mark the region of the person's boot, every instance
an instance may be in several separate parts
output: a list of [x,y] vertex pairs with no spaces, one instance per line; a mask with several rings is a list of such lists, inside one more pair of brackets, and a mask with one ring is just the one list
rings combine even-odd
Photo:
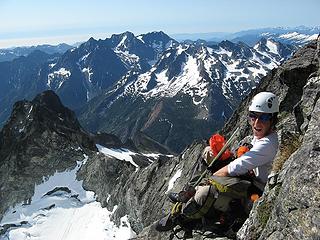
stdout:
[[160,232],[163,232],[172,230],[177,224],[173,219],[171,215],[172,214],[168,214],[168,215],[161,219],[155,223],[155,229]]
[[193,190],[187,191],[181,191],[178,193],[174,192],[170,192],[168,195],[169,199],[174,203],[179,202],[186,203],[193,195],[194,197],[195,191],[195,190],[191,189]]
[[185,202],[185,199],[181,198],[179,193],[174,192],[170,192],[169,194],[168,192],[168,197],[170,200],[170,201],[174,203],[179,202]]

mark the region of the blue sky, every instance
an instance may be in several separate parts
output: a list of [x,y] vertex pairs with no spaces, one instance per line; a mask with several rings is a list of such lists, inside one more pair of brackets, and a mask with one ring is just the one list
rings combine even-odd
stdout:
[[184,33],[229,32],[233,32],[255,28],[272,27],[291,27],[303,25],[308,26],[320,26],[320,0],[314,0],[237,0],[156,0],[158,1],[144,0],[57,0],[52,1],[40,0],[0,0],[0,48],[9,46],[64,42],[71,43],[86,40],[91,36],[104,39],[114,33],[120,33],[126,31],[130,31],[137,34],[161,30],[169,34]]

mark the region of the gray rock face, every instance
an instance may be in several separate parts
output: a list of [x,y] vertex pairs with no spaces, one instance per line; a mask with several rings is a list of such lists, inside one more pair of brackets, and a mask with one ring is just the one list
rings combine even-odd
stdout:
[[[277,90],[282,97],[281,106],[281,116],[279,124],[281,140],[280,150],[275,160],[274,167],[275,177],[271,179],[262,198],[254,207],[249,218],[238,233],[238,239],[319,239],[320,235],[320,193],[319,189],[320,179],[319,169],[320,147],[319,121],[320,113],[320,83],[319,60],[320,53],[319,46],[320,42],[318,41],[301,50],[289,61],[282,66],[274,75],[281,77],[282,82],[278,83],[281,87]],[[270,88],[275,84],[271,82],[268,87]]]
[[[199,157],[205,144],[201,143],[195,143],[186,150],[183,155],[171,158],[164,155],[146,167],[142,167],[137,171],[130,163],[109,158],[99,155],[91,159],[84,165],[79,174],[79,178],[84,179],[84,187],[89,190],[95,191],[100,202],[111,210],[114,206],[118,206],[113,216],[115,221],[119,224],[121,216],[128,215],[133,228],[137,232],[141,232],[144,228],[148,226],[168,212],[170,208],[170,204],[165,193],[167,192],[169,180],[181,169],[181,176],[175,183],[172,191],[179,191],[189,179],[194,164]],[[151,228],[150,231],[161,239],[161,236]]]
[[89,152],[96,149],[93,142],[80,126],[73,112],[63,106],[56,94],[50,90],[39,95],[32,101],[20,101],[15,104],[11,117],[0,133],[0,219],[8,207],[24,201],[27,205],[34,191],[34,185],[42,182],[43,178],[52,175],[57,171],[63,171],[68,168],[72,168],[76,166],[76,160],[82,160],[84,151]]

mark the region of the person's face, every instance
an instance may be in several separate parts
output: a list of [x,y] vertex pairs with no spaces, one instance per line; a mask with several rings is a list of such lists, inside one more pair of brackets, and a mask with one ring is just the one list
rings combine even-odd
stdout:
[[249,112],[249,121],[253,131],[254,136],[258,139],[262,138],[268,135],[271,131],[271,121],[272,115],[267,113],[251,112]]

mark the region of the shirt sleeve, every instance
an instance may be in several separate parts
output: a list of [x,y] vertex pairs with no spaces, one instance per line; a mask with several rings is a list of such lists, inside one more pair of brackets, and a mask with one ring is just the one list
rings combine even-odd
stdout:
[[273,145],[269,139],[265,138],[264,139],[258,140],[249,151],[240,157],[231,162],[228,166],[228,172],[230,176],[235,176],[242,175],[255,168],[272,162],[277,152],[277,150]]

